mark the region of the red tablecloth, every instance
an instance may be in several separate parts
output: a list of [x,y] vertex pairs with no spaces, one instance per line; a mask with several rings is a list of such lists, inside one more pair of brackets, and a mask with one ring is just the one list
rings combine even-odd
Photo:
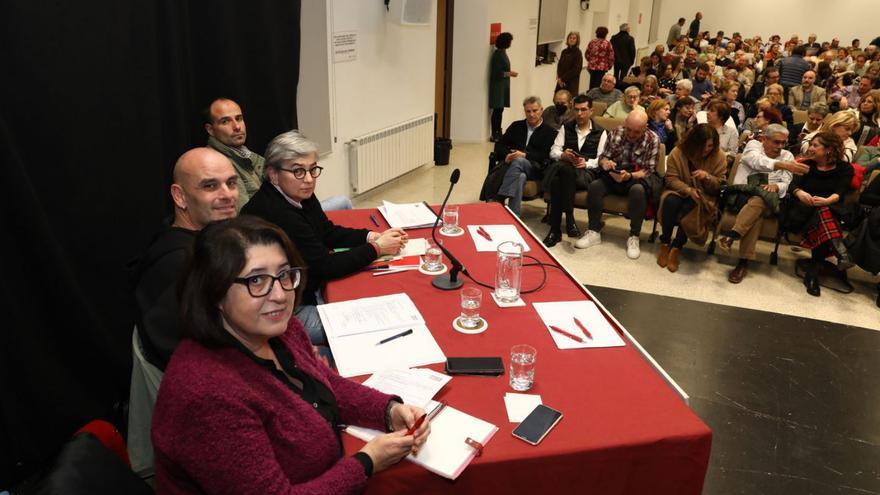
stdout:
[[[537,302],[586,299],[590,297],[570,274],[555,268],[548,268],[548,282],[542,290],[523,296],[526,307],[498,309],[485,288],[481,314],[489,323],[489,329],[480,335],[463,335],[450,326],[459,313],[459,292],[434,289],[430,277],[414,271],[378,277],[363,272],[328,284],[326,297],[329,302],[405,291],[414,301],[446,356],[501,356],[507,367],[510,347],[524,342],[537,348],[535,386],[528,393],[540,394],[544,404],[563,412],[564,417],[539,446],[530,445],[510,435],[516,425],[508,421],[503,395],[510,390],[507,373],[499,377],[456,376],[437,396],[454,407],[500,427],[483,453],[453,482],[405,461],[373,477],[367,493],[508,493],[701,494],[711,446],[711,432],[632,344],[617,348],[558,350],[531,304]],[[546,263],[556,264],[542,245],[498,204],[460,205],[460,225],[516,223],[531,249],[528,254]],[[445,246],[453,252],[476,279],[490,285],[494,283],[495,252],[477,252],[468,233],[460,237],[442,237]],[[387,225],[375,209],[330,212],[331,219],[338,224],[375,229],[368,217],[371,212],[385,229]],[[523,274],[523,290],[536,286],[542,274],[538,267],[526,267]],[[364,443],[343,434],[346,453],[355,453]],[[409,230],[410,237],[430,237],[430,229]],[[442,363],[430,367],[442,372]]]

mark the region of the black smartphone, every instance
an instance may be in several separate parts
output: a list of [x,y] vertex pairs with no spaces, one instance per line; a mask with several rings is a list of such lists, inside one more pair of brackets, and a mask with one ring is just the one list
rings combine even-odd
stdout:
[[447,374],[489,375],[494,376],[502,375],[504,371],[503,363],[501,357],[451,357],[447,359],[445,369]]
[[538,405],[511,434],[516,437],[532,445],[538,445],[549,432],[562,418],[562,413],[549,407],[542,405]]

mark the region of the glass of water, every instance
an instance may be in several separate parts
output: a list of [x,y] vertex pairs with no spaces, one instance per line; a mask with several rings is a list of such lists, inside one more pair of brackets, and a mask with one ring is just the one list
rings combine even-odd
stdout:
[[520,297],[522,264],[523,258],[523,246],[519,243],[507,241],[497,245],[495,289],[495,297],[500,301],[506,303],[512,303],[517,301]]
[[454,234],[458,232],[459,212],[459,207],[456,205],[448,205],[443,208],[442,217],[443,226],[441,229],[441,233],[446,234]]
[[480,325],[480,309],[482,298],[482,291],[478,288],[474,286],[466,286],[460,291],[461,303],[461,311],[459,320],[459,324],[464,328],[469,329],[473,329]]
[[511,349],[509,370],[510,378],[510,384],[513,389],[520,392],[529,390],[533,386],[535,369],[536,355],[536,348],[523,344],[514,346]]
[[424,269],[431,271],[439,271],[443,269],[442,258],[442,252],[439,246],[431,239],[427,238],[426,240],[427,246],[424,258]]

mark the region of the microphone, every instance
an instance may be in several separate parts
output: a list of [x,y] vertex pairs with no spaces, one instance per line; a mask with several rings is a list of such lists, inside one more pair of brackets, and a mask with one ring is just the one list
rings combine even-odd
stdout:
[[447,194],[440,207],[440,213],[437,217],[432,228],[432,238],[435,243],[450,261],[452,266],[448,274],[436,275],[432,281],[432,285],[437,288],[444,290],[453,290],[463,286],[463,281],[458,278],[459,271],[467,276],[467,271],[454,255],[439,242],[436,237],[436,231],[440,218],[450,196],[454,185],[460,180],[460,169],[454,169],[450,177],[450,185]]

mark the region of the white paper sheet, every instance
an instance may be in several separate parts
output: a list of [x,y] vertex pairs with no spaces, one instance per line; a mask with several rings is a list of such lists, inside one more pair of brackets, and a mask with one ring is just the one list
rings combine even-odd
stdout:
[[[624,346],[625,342],[609,323],[595,304],[591,301],[562,301],[558,302],[534,303],[534,307],[545,324],[549,333],[559,349],[591,348]],[[553,325],[582,338],[584,342],[580,343],[566,336],[550,330],[548,325]],[[586,337],[572,319],[576,316],[592,335],[592,339]]]
[[425,255],[427,248],[427,240],[424,238],[409,238],[405,246],[396,258],[400,258],[408,256],[421,256]]
[[537,406],[542,404],[541,395],[513,393],[508,393],[505,394],[504,400],[508,416],[510,422],[517,423],[522,422]]
[[[528,252],[530,249],[527,243],[519,233],[515,226],[510,224],[503,224],[501,225],[468,225],[467,227],[473,241],[478,252],[493,252],[497,250],[497,246],[503,242],[508,241],[518,242],[523,245],[523,252]],[[476,231],[481,227],[488,233],[492,240],[490,241],[485,238]]]
[[340,337],[391,329],[405,329],[410,326],[423,324],[424,321],[411,299],[404,293],[358,299],[321,305],[317,308],[327,336]]
[[405,403],[424,408],[452,377],[426,368],[412,368],[410,369],[393,369],[379,371],[363,382],[364,385],[388,394],[399,395]]
[[344,377],[350,377],[374,373],[382,370],[414,367],[445,362],[446,357],[427,327],[422,324],[404,328],[411,328],[413,333],[381,345],[376,344],[385,338],[401,332],[400,328],[337,337],[331,336],[328,332],[328,339],[339,374]]
[[391,227],[397,228],[408,229],[429,227],[433,225],[437,219],[437,215],[424,203],[413,203],[397,204],[386,201],[383,201],[383,205],[377,208]]

